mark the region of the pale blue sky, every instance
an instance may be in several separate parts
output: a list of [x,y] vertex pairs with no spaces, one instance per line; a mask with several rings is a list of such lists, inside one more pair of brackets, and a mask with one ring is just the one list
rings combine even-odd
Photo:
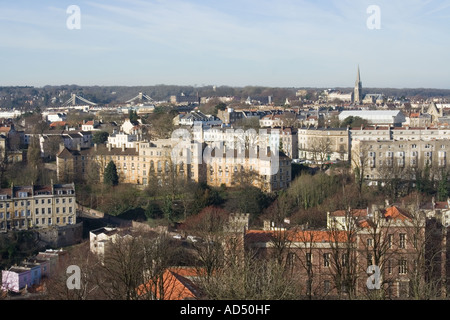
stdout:
[[[0,85],[31,85],[38,86],[68,84],[91,85],[147,85],[164,84],[187,85],[228,85],[233,86],[260,85],[278,87],[326,87],[353,86],[359,63],[364,87],[405,87],[450,88],[450,1],[401,0],[332,0],[328,1],[298,0],[195,0],[158,0],[20,1],[0,0]],[[66,11],[70,5],[78,5],[81,11],[81,30],[70,30],[65,26],[69,15]],[[370,15],[366,11],[369,5],[378,5],[381,11],[381,30],[368,29],[366,23]]]

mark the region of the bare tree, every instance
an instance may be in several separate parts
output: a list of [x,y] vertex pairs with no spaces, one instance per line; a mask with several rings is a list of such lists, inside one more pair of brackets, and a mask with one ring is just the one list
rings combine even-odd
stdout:
[[355,298],[357,294],[358,264],[356,250],[356,244],[359,227],[357,221],[352,213],[352,211],[349,207],[345,212],[343,223],[332,223],[327,230],[330,232],[329,241],[330,251],[330,260],[331,272],[338,295],[340,298],[345,297],[351,299]]
[[189,217],[185,222],[183,229],[190,235],[197,237],[191,240],[200,266],[204,271],[206,280],[208,280],[217,270],[223,266],[225,254],[223,244],[226,238],[224,229],[228,222],[228,214],[225,210],[211,206],[204,209],[197,215]]
[[330,138],[319,137],[315,137],[311,139],[309,152],[312,154],[314,160],[319,162],[321,166],[321,170],[325,169],[326,164],[327,159],[328,160],[331,155],[332,151],[332,144]]
[[[69,253],[70,257],[61,261],[56,270],[51,269],[52,273],[49,278],[44,278],[43,282],[46,288],[45,299],[54,300],[86,300],[101,299],[105,298],[100,289],[97,283],[97,279],[101,277],[100,268],[100,261],[97,256],[93,255],[89,249],[89,243],[86,242],[73,248]],[[79,288],[72,288],[67,285],[70,276],[67,272],[69,266],[74,266],[78,267],[80,271]]]

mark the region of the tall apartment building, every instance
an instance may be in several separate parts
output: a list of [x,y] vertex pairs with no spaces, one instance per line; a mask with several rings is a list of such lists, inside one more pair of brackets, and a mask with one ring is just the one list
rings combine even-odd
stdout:
[[71,225],[76,223],[76,205],[75,188],[74,184],[53,184],[44,186],[13,186],[10,188],[0,189],[0,232],[4,232],[10,230],[25,230],[37,227],[62,226]]
[[[121,148],[115,148],[110,145],[96,145],[92,148],[71,150],[62,146],[57,156],[57,173],[59,181],[71,181],[79,179],[98,181],[102,181],[104,171],[110,160],[115,163],[118,173],[120,182],[125,183],[141,185],[145,185],[149,184],[149,178],[154,175],[158,177],[175,170],[176,174],[190,179],[194,181],[204,181],[202,162],[191,159],[187,151],[180,149],[175,162],[172,156],[172,150],[177,146],[178,142],[170,139],[162,139],[151,142],[136,142],[134,148],[127,148],[123,144]],[[194,156],[198,154],[198,144],[193,144],[189,143],[187,146]]]
[[[234,149],[234,152],[230,153],[231,148],[221,156],[211,144],[207,149],[207,143],[192,140],[186,141],[174,139],[160,139],[150,142],[136,142],[136,148],[126,148],[124,144],[121,148],[114,148],[110,145],[93,146],[93,148],[72,150],[62,147],[57,156],[57,173],[59,181],[73,181],[77,179],[96,181],[102,181],[105,168],[111,160],[115,163],[118,173],[120,182],[139,185],[146,185],[156,183],[160,186],[172,176],[185,178],[195,182],[205,182],[210,185],[217,186],[224,184],[229,186],[238,185],[237,176],[226,177],[226,170],[231,171],[238,167],[241,178],[246,171],[252,172],[257,175],[254,185],[270,191],[282,189],[288,186],[291,180],[291,159],[282,152],[278,152],[278,147],[271,153],[267,151],[267,145],[263,144],[261,148],[264,152],[259,153],[259,147],[247,148],[244,143],[243,149]],[[225,175],[211,175],[211,167],[216,166],[216,160],[223,163],[214,168],[218,173],[222,167]],[[272,168],[276,168],[277,172],[273,172]],[[257,182],[264,180],[264,183]]]
[[355,140],[352,146],[352,165],[353,169],[360,168],[364,178],[371,184],[376,184],[390,178],[398,178],[404,180],[416,180],[418,174],[426,168],[437,178],[442,170],[447,170],[450,165],[449,158],[450,140],[401,140],[379,141],[367,141]]
[[215,186],[219,186],[224,185],[228,187],[232,187],[241,184],[253,185],[267,192],[271,192],[287,188],[290,184],[292,179],[291,166],[291,159],[282,152],[274,151],[278,154],[271,153],[270,149],[265,152],[258,150],[247,149],[241,152],[232,149],[228,151],[225,148],[221,149],[213,149],[211,153],[211,158],[206,161],[207,168],[206,173],[206,181],[208,185]]
[[205,142],[207,144],[218,142],[223,142],[223,144],[230,148],[235,148],[239,149],[247,144],[258,144],[262,147],[269,146],[272,150],[276,150],[280,149],[284,154],[292,159],[298,158],[298,132],[296,128],[288,127],[282,128],[265,128],[258,131],[254,130],[250,130],[223,128],[212,128],[208,129],[196,128],[192,129],[192,134],[195,141]]

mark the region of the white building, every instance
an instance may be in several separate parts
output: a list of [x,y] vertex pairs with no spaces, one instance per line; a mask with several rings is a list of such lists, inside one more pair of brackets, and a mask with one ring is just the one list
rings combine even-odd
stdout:
[[370,124],[385,125],[399,126],[406,121],[404,114],[399,110],[348,110],[342,111],[339,115],[339,121],[343,121],[350,116],[354,117],[358,117],[368,121]]
[[65,113],[61,113],[57,112],[59,113],[49,113],[47,114],[43,113],[43,114],[46,118],[47,121],[50,122],[66,121],[67,117],[67,114]]
[[194,126],[198,124],[200,124],[204,126],[218,126],[222,125],[222,121],[218,118],[212,115],[206,115],[202,113],[199,111],[191,111],[191,112],[183,116],[179,119],[179,125],[186,126]]
[[119,236],[118,231],[116,228],[101,227],[101,228],[90,231],[90,251],[95,254],[102,256],[105,254],[105,250],[110,242],[114,240],[115,238]]
[[108,144],[112,146],[110,147],[116,148],[120,148],[125,145],[125,148],[134,148],[136,147],[136,143],[138,140],[138,135],[134,134],[127,134],[123,132],[119,132],[121,133],[115,133],[111,134],[108,138]]

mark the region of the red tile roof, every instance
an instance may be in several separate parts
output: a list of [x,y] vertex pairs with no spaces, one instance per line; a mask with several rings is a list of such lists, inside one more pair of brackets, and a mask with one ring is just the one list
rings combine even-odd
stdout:
[[399,208],[395,206],[391,206],[385,210],[384,216],[387,218],[391,218],[397,220],[397,219],[402,220],[402,221],[411,219],[409,215],[405,212]]
[[[351,209],[350,214],[354,217],[364,217],[368,215],[367,209]],[[332,216],[339,217],[343,217],[348,215],[348,210],[338,210],[331,213],[329,214]]]
[[306,230],[308,231],[300,230],[274,231],[252,230],[248,230],[246,233],[246,241],[252,243],[265,242],[269,242],[276,238],[278,234],[286,232],[288,233],[286,239],[287,241],[298,242],[316,242],[314,243],[323,242],[347,242],[348,238],[348,233],[345,231],[317,230]]
[[138,296],[141,296],[150,293],[155,294],[157,299],[164,300],[175,300],[198,299],[201,297],[200,291],[191,279],[187,277],[195,277],[199,276],[198,270],[195,268],[169,268],[164,273],[161,281],[163,281],[163,292],[162,296],[160,288],[150,281],[148,283],[140,285],[137,289]]

